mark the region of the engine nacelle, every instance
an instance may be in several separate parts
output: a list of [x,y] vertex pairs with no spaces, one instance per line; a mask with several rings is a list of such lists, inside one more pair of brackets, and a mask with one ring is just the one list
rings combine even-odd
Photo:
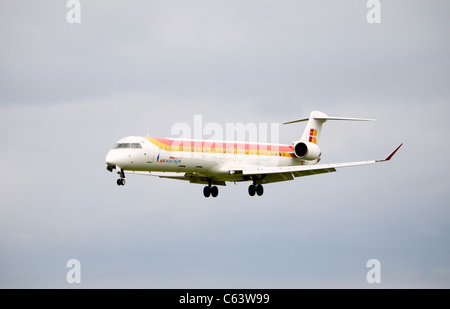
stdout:
[[321,154],[320,149],[317,144],[309,142],[299,142],[294,145],[294,152],[297,157],[306,160],[314,160],[319,158]]

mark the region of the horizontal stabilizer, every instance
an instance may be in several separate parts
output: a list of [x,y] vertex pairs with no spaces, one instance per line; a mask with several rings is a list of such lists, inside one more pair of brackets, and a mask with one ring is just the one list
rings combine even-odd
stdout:
[[[322,127],[325,122],[329,120],[357,121],[373,121],[377,119],[358,118],[338,117],[330,117],[324,113],[319,111],[314,111],[310,114],[309,118],[305,118],[297,120],[286,122],[282,124],[290,124],[300,122],[308,121],[308,122],[300,139],[299,142],[307,142],[315,144],[319,144],[318,143],[321,133]],[[294,144],[298,142],[294,142]]]
[[[312,117],[313,119],[322,121],[333,120],[355,121],[376,121],[377,119],[356,118],[352,118],[334,117]],[[283,123],[284,124],[289,124],[307,121],[311,118],[303,118],[305,119],[296,120]]]

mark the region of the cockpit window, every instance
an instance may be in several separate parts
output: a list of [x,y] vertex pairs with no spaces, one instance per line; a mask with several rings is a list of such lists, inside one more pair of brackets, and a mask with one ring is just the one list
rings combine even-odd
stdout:
[[129,148],[142,149],[142,147],[140,143],[118,143],[115,145],[115,149],[124,149]]
[[119,143],[116,145],[116,149],[118,148],[122,149],[123,148],[130,148],[130,143]]

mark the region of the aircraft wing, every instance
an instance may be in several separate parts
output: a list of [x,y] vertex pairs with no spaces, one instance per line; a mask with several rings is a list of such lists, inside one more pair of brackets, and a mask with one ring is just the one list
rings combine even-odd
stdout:
[[403,144],[399,145],[389,156],[382,160],[375,160],[351,162],[340,163],[324,164],[276,167],[245,167],[241,169],[235,169],[230,170],[230,173],[242,174],[244,178],[247,177],[255,176],[262,179],[262,183],[278,182],[279,181],[291,180],[295,177],[300,177],[331,172],[335,172],[337,168],[352,166],[364,165],[389,161]]
[[185,180],[191,182],[189,183],[207,184],[211,183],[213,185],[217,185],[226,186],[225,182],[219,179],[215,179],[218,177],[209,178],[195,173],[175,172],[159,172],[137,171],[125,171],[125,173],[152,176],[156,176],[162,178],[181,180]]
[[142,171],[138,171],[126,170],[125,173],[130,174],[134,174],[150,176],[158,176],[162,178],[178,178],[183,179],[186,173],[172,172],[158,172]]
[[259,179],[261,183],[268,183],[292,180],[296,177],[300,177],[331,172],[335,172],[337,168],[371,164],[389,161],[402,145],[401,143],[389,156],[382,160],[375,160],[351,162],[326,164],[292,166],[274,167],[266,167],[262,166],[258,167],[235,167],[228,169],[228,173],[235,176],[232,179],[228,178],[223,178],[219,176],[213,177],[208,177],[194,173],[174,172],[157,172],[135,171],[125,171],[126,173],[153,176],[157,176],[161,178],[165,178],[182,180],[186,180],[191,183],[219,185],[226,186],[225,181],[248,181],[255,178]]

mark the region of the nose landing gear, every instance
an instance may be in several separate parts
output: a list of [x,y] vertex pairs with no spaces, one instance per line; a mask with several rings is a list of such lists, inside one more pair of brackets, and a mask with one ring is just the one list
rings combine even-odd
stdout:
[[124,186],[126,182],[125,179],[125,175],[123,170],[121,168],[118,172],[118,173],[120,176],[120,177],[117,181],[117,185],[120,186]]

